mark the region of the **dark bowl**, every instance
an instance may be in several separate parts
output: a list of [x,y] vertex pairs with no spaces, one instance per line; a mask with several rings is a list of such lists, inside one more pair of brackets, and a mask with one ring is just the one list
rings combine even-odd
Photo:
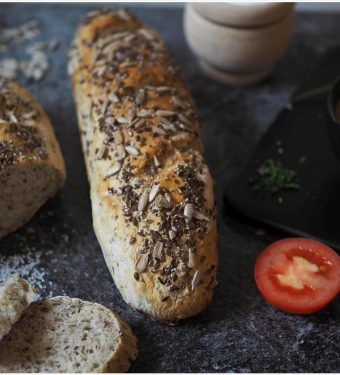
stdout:
[[327,104],[328,108],[328,126],[330,141],[335,154],[340,164],[340,121],[336,121],[336,105],[339,100],[340,102],[340,76],[335,82],[330,92],[329,92]]

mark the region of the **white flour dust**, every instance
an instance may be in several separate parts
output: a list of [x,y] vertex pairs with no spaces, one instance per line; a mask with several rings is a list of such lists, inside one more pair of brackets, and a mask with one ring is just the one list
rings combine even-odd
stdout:
[[42,267],[40,262],[41,252],[37,251],[28,251],[24,253],[19,255],[0,255],[0,282],[4,281],[14,274],[18,274],[26,279],[37,287],[41,290],[45,289],[47,284],[45,271]]

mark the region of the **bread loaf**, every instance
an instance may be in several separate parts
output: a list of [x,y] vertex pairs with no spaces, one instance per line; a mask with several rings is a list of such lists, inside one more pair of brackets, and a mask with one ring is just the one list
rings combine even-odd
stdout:
[[9,333],[13,324],[16,323],[21,316],[23,312],[29,305],[39,297],[37,290],[24,279],[21,278],[17,275],[10,278],[0,285],[0,340]]
[[32,304],[27,308],[19,321],[15,324],[10,332],[0,343],[0,372],[18,372],[22,373],[33,372],[39,373],[44,372],[126,372],[137,355],[136,340],[129,327],[119,316],[101,305],[84,301],[79,299],[61,296]]
[[17,229],[27,222],[44,203],[49,198],[53,196],[63,185],[65,177],[65,165],[54,132],[45,112],[32,95],[23,88],[14,82],[0,78],[0,213],[0,238]]
[[105,9],[88,14],[81,23],[69,54],[69,72],[71,76],[78,117],[78,121],[90,185],[94,228],[109,269],[115,282],[125,301],[133,307],[162,322],[172,323],[199,313],[211,301],[216,283],[217,255],[216,246],[216,218],[211,175],[202,156],[199,135],[199,127],[193,101],[179,74],[178,68],[173,61],[160,37],[125,10]]

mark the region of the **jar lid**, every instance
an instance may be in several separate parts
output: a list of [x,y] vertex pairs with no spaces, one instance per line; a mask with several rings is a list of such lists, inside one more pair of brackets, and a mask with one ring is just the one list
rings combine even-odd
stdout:
[[230,26],[239,27],[253,27],[262,26],[274,23],[292,12],[295,4],[293,3],[264,3],[230,2],[225,3],[192,3],[196,11],[206,18],[214,22]]

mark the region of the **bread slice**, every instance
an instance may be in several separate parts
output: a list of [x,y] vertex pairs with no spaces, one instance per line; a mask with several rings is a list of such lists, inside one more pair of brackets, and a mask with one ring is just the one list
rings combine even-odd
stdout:
[[64,183],[65,177],[65,167],[62,155],[52,126],[44,110],[33,96],[17,83],[0,78],[0,214],[0,239],[25,224],[48,199],[54,196]]
[[136,339],[128,325],[116,314],[101,305],[63,296],[59,296],[40,302],[35,303],[28,307],[21,318],[13,327],[9,334],[0,343],[0,372],[126,372],[130,366],[131,361],[135,359],[137,355]]
[[0,286],[0,340],[6,335],[8,334],[13,324],[17,322],[28,305],[38,298],[37,290],[24,279],[20,278],[19,275],[14,275],[2,284]]

